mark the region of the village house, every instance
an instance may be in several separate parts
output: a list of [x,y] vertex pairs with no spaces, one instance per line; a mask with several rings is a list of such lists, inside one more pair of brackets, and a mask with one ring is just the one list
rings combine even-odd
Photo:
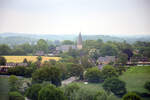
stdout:
[[45,55],[44,51],[36,51],[35,55],[38,56],[44,56]]

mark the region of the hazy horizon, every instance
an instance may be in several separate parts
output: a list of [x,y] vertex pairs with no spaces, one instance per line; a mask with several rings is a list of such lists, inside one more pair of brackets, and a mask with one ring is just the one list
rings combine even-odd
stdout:
[[150,0],[74,0],[19,0],[0,0],[0,34],[6,32],[36,34],[49,34],[58,35],[65,34],[69,35],[73,34],[76,35],[80,32],[85,35],[113,35],[124,36],[145,35],[150,35],[150,20],[149,22],[150,14]]

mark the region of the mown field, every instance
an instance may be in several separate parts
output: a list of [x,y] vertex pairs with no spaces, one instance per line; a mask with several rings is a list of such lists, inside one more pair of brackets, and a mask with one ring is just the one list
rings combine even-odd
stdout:
[[[32,61],[35,62],[37,60],[37,56],[3,56],[6,58],[7,62],[12,62],[17,63],[24,62],[22,61],[26,58],[28,61]],[[51,59],[58,61],[60,58],[61,57],[48,57],[42,56],[42,62],[47,61]]]
[[[146,81],[150,81],[150,66],[141,66],[137,67],[130,67],[127,71],[122,74],[124,75],[119,76],[119,80],[120,79],[126,83],[126,85],[127,91],[131,91],[129,92],[135,91],[141,93],[148,93],[148,92],[144,87],[144,85]],[[102,90],[103,92],[102,84],[103,83],[97,84],[90,83],[86,85],[82,82],[75,82],[82,88],[88,89],[92,91],[97,91]],[[121,99],[113,95],[109,97],[108,100],[121,100]],[[143,98],[143,100],[150,100],[150,98]]]

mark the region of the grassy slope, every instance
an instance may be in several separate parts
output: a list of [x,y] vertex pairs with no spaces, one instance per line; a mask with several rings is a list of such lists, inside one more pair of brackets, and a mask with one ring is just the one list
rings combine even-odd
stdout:
[[[125,82],[126,82],[126,85],[127,91],[132,91],[145,92],[149,92],[145,89],[143,88],[145,87],[143,87],[146,81],[150,80],[150,66],[142,66],[138,67],[132,67],[127,70],[124,74],[119,77],[119,78]],[[82,88],[90,89],[91,91],[95,90],[96,91],[103,90],[102,85],[103,84],[96,84],[90,83],[86,85],[82,82],[77,82],[78,85]],[[120,100],[120,99],[113,95],[114,96],[109,97],[110,99],[111,100]],[[149,98],[145,99],[147,98],[143,98],[143,100],[149,100]]]
[[141,66],[139,67],[133,67],[129,68],[122,76],[118,77],[125,82],[126,82],[127,91],[131,91],[144,92],[148,92],[145,88],[144,90],[144,85],[146,81],[150,81],[150,66]]

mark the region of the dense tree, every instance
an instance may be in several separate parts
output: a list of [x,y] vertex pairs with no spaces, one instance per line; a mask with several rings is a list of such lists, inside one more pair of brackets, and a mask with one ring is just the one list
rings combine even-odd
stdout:
[[5,65],[7,61],[6,61],[5,57],[0,56],[0,65]]
[[20,48],[15,48],[13,49],[11,54],[14,55],[26,55],[26,51],[25,53],[24,49]]
[[104,89],[109,92],[113,92],[116,96],[122,97],[126,92],[126,90],[125,83],[122,81],[116,78],[111,78],[106,80],[105,79],[103,86]]
[[4,44],[1,44],[0,47],[0,55],[9,55],[11,53],[11,49],[8,45]]
[[30,99],[34,100],[38,100],[38,92],[40,91],[41,87],[41,85],[39,84],[33,84],[32,86],[27,89],[25,95]]
[[64,45],[70,45],[74,44],[74,42],[70,40],[65,40],[61,43]]
[[109,65],[105,65],[107,66],[104,66],[102,70],[103,78],[105,79],[109,78],[116,77],[118,76],[116,71],[115,68]]
[[39,39],[41,40],[38,40],[37,44],[36,47],[37,45],[37,50],[44,51],[46,53],[48,53],[48,46],[47,42],[43,39]]
[[81,64],[85,69],[93,67],[94,65],[91,60],[90,60],[88,56],[82,56],[80,62],[81,60]]
[[85,79],[89,81],[89,82],[96,83],[103,81],[103,79],[102,72],[96,67],[92,67],[94,68],[89,68],[85,74]]
[[18,91],[20,83],[18,78],[14,75],[11,75],[8,80],[10,88],[10,91]]
[[100,50],[100,55],[103,56],[116,56],[117,54],[117,48],[115,46],[108,43],[104,45],[103,45],[101,49]]
[[9,92],[9,100],[25,100],[24,96],[22,96],[19,92],[15,91],[13,92]]
[[83,76],[83,72],[84,70],[82,65],[70,63],[68,65],[67,63],[68,72],[69,72],[71,76],[79,76],[81,79]]
[[47,85],[43,87],[42,88],[39,92],[38,100],[66,100],[66,99],[64,95],[63,91],[61,91],[58,87],[57,89],[54,85],[50,84],[48,85]]
[[118,55],[117,62],[117,63],[122,65],[126,65],[127,61],[128,61],[128,57],[127,54],[123,53],[121,53]]
[[43,66],[45,67],[40,68],[33,73],[32,76],[32,81],[37,83],[41,83],[45,81],[51,82],[51,83],[56,85],[57,86],[61,85],[61,72],[59,68],[55,67],[49,67]]
[[76,83],[70,83],[72,84],[68,84],[68,85],[64,87],[64,95],[69,99],[67,100],[71,100],[75,97],[72,97],[73,94],[77,92],[80,88]]

